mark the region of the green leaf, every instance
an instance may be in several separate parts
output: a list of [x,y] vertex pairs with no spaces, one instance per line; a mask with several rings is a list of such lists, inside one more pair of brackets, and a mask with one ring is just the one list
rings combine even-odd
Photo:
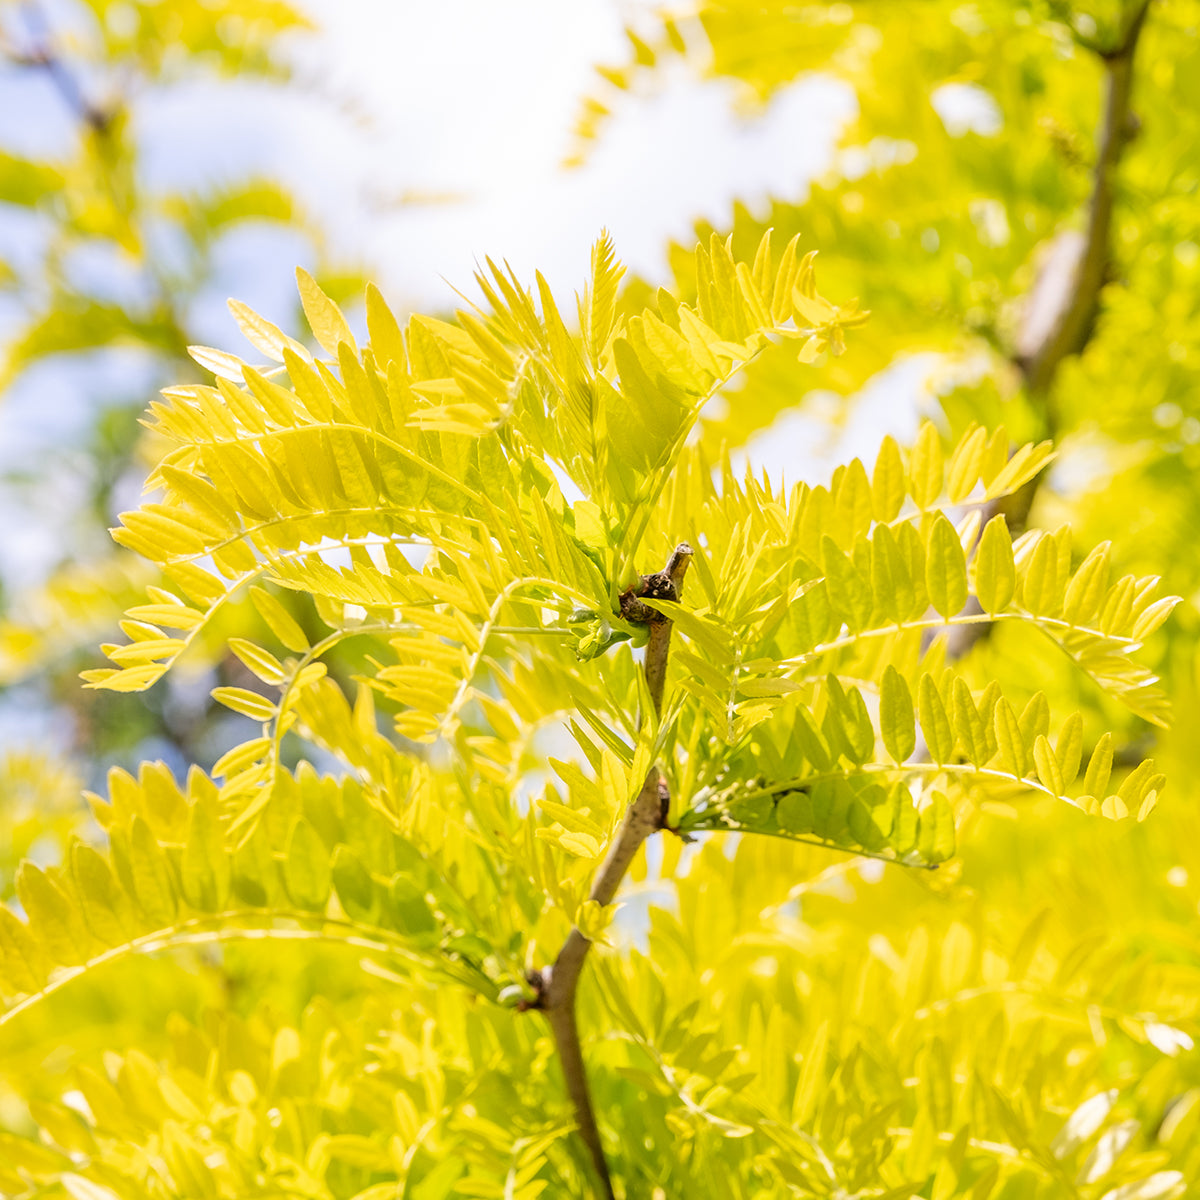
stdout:
[[586,308],[581,309],[580,320],[589,356],[593,364],[598,365],[612,333],[615,317],[618,286],[626,270],[617,259],[611,237],[606,229],[593,246],[591,254],[591,283]]
[[6,907],[0,904],[0,993],[10,994],[35,992],[42,987],[47,966],[45,954],[33,937],[28,927]]
[[904,468],[899,448],[894,438],[887,434],[882,440],[872,475],[872,501],[876,519],[882,523],[888,523],[895,519],[901,509],[905,494],[905,479]]
[[192,805],[189,821],[188,832],[181,859],[180,874],[183,895],[190,907],[207,912],[221,912],[229,896],[231,877],[230,855],[226,851],[221,826],[206,803],[198,802]]
[[21,864],[16,877],[17,896],[26,912],[35,938],[47,951],[56,963],[70,966],[83,964],[89,957],[91,939],[79,910],[63,890],[40,869],[27,861]]
[[1047,738],[1039,733],[1034,743],[1033,758],[1038,776],[1044,786],[1056,795],[1062,795],[1064,790],[1064,779],[1053,750]]
[[797,1126],[808,1123],[819,1104],[824,1085],[824,1072],[833,1023],[826,1019],[815,1031],[801,1057],[799,1078],[792,1102],[791,1118]]
[[300,818],[295,821],[288,838],[283,866],[283,876],[288,895],[299,908],[317,912],[324,911],[330,895],[332,879],[331,857],[319,835],[307,820]]
[[351,847],[339,844],[335,849],[331,867],[331,880],[339,901],[349,917],[354,920],[368,920],[376,908],[374,883],[362,861]]
[[920,723],[930,755],[934,762],[941,764],[950,762],[954,751],[955,737],[942,698],[931,676],[927,673],[921,676],[918,687],[918,698]]
[[975,593],[985,613],[994,615],[1004,610],[1014,596],[1016,576],[1011,540],[1004,515],[1000,513],[987,523],[973,561],[975,577]]
[[780,796],[775,807],[775,815],[780,828],[790,833],[801,835],[813,832],[815,818],[811,799],[808,793],[802,790],[796,790]]
[[1108,589],[1109,571],[1109,543],[1105,542],[1095,548],[1084,561],[1068,585],[1063,604],[1063,618],[1073,624],[1084,625],[1097,613]]
[[884,670],[881,683],[880,700],[880,729],[885,748],[898,766],[911,756],[915,748],[915,715],[910,690],[904,678],[890,662]]
[[921,428],[909,462],[909,491],[918,508],[922,510],[929,510],[935,505],[942,491],[943,477],[943,452],[941,438],[936,426],[931,422],[925,422]]
[[1017,778],[1023,778],[1028,768],[1025,746],[1017,718],[1007,700],[1002,697],[996,703],[994,714],[994,726],[1001,768]]
[[1112,734],[1106,731],[1098,741],[1090,758],[1083,785],[1084,794],[1100,799],[1104,797],[1107,789],[1111,772],[1114,751]]
[[1181,597],[1171,596],[1162,598],[1150,605],[1140,614],[1135,622],[1130,635],[1135,642],[1141,642],[1157,630],[1166,620],[1177,605],[1182,602]]
[[1055,745],[1055,756],[1062,776],[1064,788],[1070,786],[1077,777],[1081,763],[1083,728],[1082,714],[1074,712],[1064,721]]
[[932,606],[942,617],[949,618],[959,613],[965,605],[968,593],[965,555],[958,535],[953,526],[943,513],[939,512],[935,517],[929,534],[926,561],[926,585]]
[[842,612],[851,631],[859,631],[866,627],[869,622],[873,606],[873,594],[870,584],[827,534],[822,539],[822,557],[829,597],[833,605]]
[[1000,496],[1013,493],[1040,472],[1054,457],[1053,444],[1047,441],[1036,445],[1028,444],[1021,446],[992,480],[988,486],[985,499],[994,499]]
[[164,928],[175,919],[177,904],[170,869],[164,852],[145,821],[139,816],[134,816],[131,826],[130,849],[130,870],[138,902],[153,928]]
[[792,737],[800,750],[805,761],[811,764],[815,771],[822,772],[830,770],[833,763],[833,756],[809,711],[804,706],[798,706],[795,711],[795,719],[792,731]]
[[407,935],[417,937],[434,933],[439,926],[424,891],[410,878],[400,873],[392,879],[389,890],[389,898],[396,928]]
[[287,679],[287,673],[280,662],[267,651],[242,638],[233,637],[228,640],[228,647],[244,665],[263,682],[274,685],[282,684]]
[[905,578],[908,583],[912,598],[910,617],[917,617],[923,614],[929,602],[925,578],[925,553],[923,541],[913,522],[905,521],[896,528],[896,543],[904,564],[904,570],[896,578]]
[[1024,574],[1022,585],[1021,602],[1029,612],[1039,615],[1051,615],[1057,610],[1059,603],[1060,582],[1058,578],[1058,548],[1054,538],[1048,534],[1044,534],[1037,543]]
[[968,761],[978,767],[984,766],[991,756],[992,752],[989,746],[984,722],[975,704],[969,688],[961,677],[954,677],[951,694],[954,729]]
[[301,627],[278,599],[260,587],[250,587],[249,594],[256,610],[273,633],[286,648],[296,653],[306,653],[310,647],[309,642]]
[[942,792],[934,791],[931,803],[919,813],[917,849],[922,858],[928,863],[940,863],[954,856],[956,845],[956,837],[953,810],[948,799]]
[[953,453],[947,472],[947,496],[952,504],[960,504],[966,499],[979,479],[988,442],[986,429],[976,426],[965,433]]
[[77,842],[71,851],[71,867],[83,904],[84,917],[95,938],[103,945],[117,945],[131,937],[130,906],[128,899],[104,857],[91,847]]
[[916,615],[917,597],[913,585],[909,567],[890,528],[884,524],[875,529],[871,542],[872,552],[872,584],[876,605],[882,614],[896,622],[904,622]]
[[845,690],[835,675],[829,674],[826,679],[826,684],[830,705],[837,714],[839,729],[847,755],[856,765],[862,765],[871,757],[875,743],[874,728],[860,692],[855,686]]
[[271,904],[277,889],[277,866],[266,822],[259,822],[254,828],[254,832],[239,845],[233,855],[231,870],[231,889],[233,894],[250,907],[265,907]]
[[847,465],[842,473],[834,498],[834,526],[844,544],[849,544],[869,529],[873,516],[873,500],[871,487],[861,460],[855,458]]
[[306,271],[298,267],[296,271],[296,281],[306,319],[317,341],[326,352],[336,360],[340,343],[346,343],[354,353],[358,354],[356,342],[342,313]]
[[405,364],[407,358],[402,331],[394,315],[375,284],[368,284],[366,291],[366,315],[370,348],[376,362],[386,370],[389,363]]
[[1039,691],[1030,698],[1018,719],[1022,739],[1027,751],[1031,751],[1037,736],[1049,734],[1049,706],[1045,694]]
[[253,720],[265,723],[273,720],[276,714],[276,705],[263,696],[245,689],[236,687],[217,687],[212,690],[213,698],[230,709]]
[[47,198],[61,194],[64,182],[63,172],[51,165],[13,156],[6,152],[0,152],[0,202],[33,208]]
[[285,336],[280,329],[243,303],[231,298],[226,304],[246,339],[258,350],[272,360],[279,363],[284,363],[283,347],[289,345],[293,350],[302,351],[302,347]]

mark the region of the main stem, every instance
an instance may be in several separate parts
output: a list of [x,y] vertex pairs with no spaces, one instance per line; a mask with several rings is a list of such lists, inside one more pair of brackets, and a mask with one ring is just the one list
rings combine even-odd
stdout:
[[[614,1193],[589,1090],[576,1017],[576,998],[579,979],[591,942],[576,926],[571,930],[553,965],[542,970],[539,1007],[545,1012],[553,1032],[580,1135],[587,1146],[606,1200],[613,1200]],[[622,597],[622,612],[627,618],[650,626],[644,661],[645,678],[656,718],[661,712],[672,627],[671,621],[641,602],[640,598],[677,600],[693,551],[687,543],[679,544],[662,572],[642,577],[640,584]],[[666,795],[656,764],[648,772],[637,797],[631,803],[594,878],[588,899],[605,906],[611,903],[640,846],[653,833],[663,827],[666,816]]]

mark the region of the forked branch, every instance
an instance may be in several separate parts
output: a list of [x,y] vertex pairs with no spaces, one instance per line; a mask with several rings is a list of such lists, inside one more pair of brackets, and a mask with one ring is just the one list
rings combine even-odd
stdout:
[[[580,1134],[586,1143],[606,1198],[614,1195],[587,1081],[576,1017],[576,999],[579,977],[592,942],[576,927],[572,929],[553,965],[544,969],[539,980],[539,1007],[545,1012],[553,1032]],[[662,571],[642,578],[639,584],[621,597],[622,615],[628,620],[648,625],[649,633],[644,662],[645,678],[656,716],[661,714],[672,627],[670,620],[641,602],[641,598],[676,600],[693,554],[692,546],[681,542]],[[588,898],[603,907],[611,903],[641,844],[653,833],[663,828],[667,817],[668,796],[656,764],[651,766],[636,798],[628,808],[593,881]]]

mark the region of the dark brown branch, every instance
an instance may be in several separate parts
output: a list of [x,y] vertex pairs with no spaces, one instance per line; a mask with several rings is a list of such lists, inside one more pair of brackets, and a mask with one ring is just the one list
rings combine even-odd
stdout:
[[[589,1091],[576,1018],[576,997],[580,974],[592,942],[576,927],[572,929],[553,965],[542,972],[538,1007],[545,1012],[554,1036],[579,1131],[587,1146],[606,1198],[610,1200],[614,1194]],[[650,626],[644,661],[645,676],[656,719],[661,713],[672,625],[665,616],[641,603],[639,597],[676,601],[694,551],[687,543],[679,544],[662,572],[642,577],[639,584],[621,597],[622,614],[626,619]],[[665,789],[657,766],[651,766],[636,799],[631,803],[592,882],[588,899],[602,906],[610,904],[644,840],[664,826],[666,818]]]
[[[1013,360],[1021,372],[1028,391],[1041,402],[1047,434],[1057,434],[1057,412],[1049,393],[1063,360],[1084,350],[1094,331],[1101,292],[1110,275],[1112,259],[1112,227],[1117,171],[1125,148],[1137,125],[1131,106],[1134,61],[1139,40],[1152,0],[1142,0],[1117,46],[1099,54],[1105,67],[1104,106],[1084,234],[1063,234],[1056,238],[1028,300],[1026,322],[1019,334]],[[1012,494],[986,507],[983,520],[1002,513],[1014,535],[1024,531],[1044,472]],[[995,626],[980,624],[950,629],[949,657],[961,658]]]
[[1045,397],[1063,359],[1080,352],[1090,339],[1098,308],[1100,293],[1108,278],[1111,262],[1111,231],[1118,166],[1136,123],[1131,110],[1134,59],[1140,35],[1149,10],[1150,0],[1143,0],[1134,14],[1119,45],[1101,56],[1105,67],[1105,97],[1085,231],[1081,239],[1060,240],[1036,284],[1029,306],[1033,324],[1026,327],[1018,341],[1016,362],[1031,393]]

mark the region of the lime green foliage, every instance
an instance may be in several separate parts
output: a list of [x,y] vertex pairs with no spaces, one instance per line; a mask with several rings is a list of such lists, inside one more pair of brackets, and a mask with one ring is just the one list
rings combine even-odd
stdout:
[[[89,714],[159,696],[196,664],[225,658],[214,697],[240,726],[212,771],[113,770],[86,826],[64,802],[70,772],[12,757],[0,773],[0,883],[16,896],[0,913],[0,1194],[91,1199],[294,1195],[356,1200],[603,1195],[548,990],[574,930],[594,943],[578,989],[586,1083],[616,1196],[1164,1200],[1200,1189],[1199,995],[1196,610],[1159,589],[1195,591],[1195,417],[1197,10],[1194,0],[780,5],[729,0],[642,38],[609,83],[640,86],[664,55],[682,55],[760,98],[818,68],[853,86],[860,108],[827,179],[675,257],[676,288],[627,287],[607,237],[577,305],[488,262],[477,307],[401,323],[368,291],[366,341],[307,274],[298,292],[315,344],[232,304],[253,353],[192,349],[213,383],[173,386],[151,412],[149,500],[116,531],[144,567],[64,575],[0,634],[9,679],[94,629],[99,592],[126,610],[122,640],[88,676]],[[881,368],[919,349],[942,354],[936,389],[944,418],[815,485],[735,472],[728,453],[814,388],[850,396]],[[627,599],[683,540],[695,550],[680,601],[640,600],[674,623],[661,715],[638,659],[656,643]],[[667,805],[612,905],[591,892],[659,771]],[[1097,315],[1052,355],[1033,312],[1056,283]],[[981,88],[1000,119],[965,134],[932,101],[950,83]],[[1109,197],[1114,216],[1086,245],[1099,276],[1064,284],[1062,263]],[[61,176],[0,163],[0,186],[43,204]],[[1116,141],[1095,126],[1120,72],[1133,65],[1133,92]],[[811,249],[819,244],[832,303],[816,294]],[[242,210],[236,197],[213,197],[203,222]],[[229,13],[203,5],[185,10],[210,25]],[[144,5],[146,30],[177,5]]]
[[[1146,1059],[1187,1042],[1184,969],[1173,982],[1117,970],[1078,981],[1102,941],[1065,945],[1058,926],[988,926],[952,860],[958,840],[981,825],[1045,823],[1108,846],[1154,808],[1165,779],[1147,759],[1128,771],[1087,712],[1021,683],[1000,687],[974,656],[950,657],[946,640],[962,626],[1017,626],[1043,641],[1042,666],[1161,722],[1166,704],[1133,654],[1173,608],[1152,579],[1116,575],[1106,544],[1076,564],[1068,529],[1010,535],[1003,518],[982,515],[1044,469],[1053,451],[972,425],[953,447],[928,423],[907,452],[888,438],[874,463],[839,466],[828,486],[782,486],[710,461],[693,433],[705,402],[781,343],[807,364],[863,318],[822,298],[794,243],[738,261],[720,239],[696,249],[694,304],[661,292],[639,313],[617,302],[621,268],[602,237],[572,333],[543,280],[532,291],[494,263],[477,278],[484,297],[450,323],[414,315],[402,329],[376,291],[367,295],[368,344],[360,350],[340,309],[301,271],[299,290],[316,351],[237,304],[232,307],[262,367],[215,349],[193,351],[217,383],[170,388],[151,415],[162,458],[148,481],[158,497],[125,516],[116,537],[162,571],[88,683],[108,692],[150,688],[245,595],[263,624],[254,638],[227,637],[247,685],[217,687],[214,698],[261,727],[254,736],[181,784],[161,764],[113,774],[91,807],[105,844],[72,843],[59,866],[23,865],[15,879],[24,919],[0,909],[0,1041],[14,1049],[0,1191],[61,1187],[71,1197],[305,1195],[342,1198],[581,1195],[594,1185],[538,1006],[540,977],[573,928],[601,943],[580,991],[590,1086],[617,1193],[627,1195],[1063,1195],[1097,1198],[1120,1180],[1156,1178],[1133,1196],[1177,1195],[1180,1169],[1195,1173],[1190,1101],[1156,1125],[1181,1079]],[[168,982],[181,962],[219,975],[226,995],[97,1055],[83,1045],[41,1062],[37,1048],[98,1005],[97,996],[149,954]],[[657,762],[670,797],[662,834],[633,861],[632,880],[665,892],[641,951],[588,886]],[[685,538],[695,553],[682,601],[642,600],[674,622],[665,701],[658,718],[633,651],[648,638],[620,597]],[[352,682],[327,669],[330,653],[351,641],[363,647]],[[913,867],[867,884],[869,857]],[[1159,1139],[1112,1170],[1109,1160],[1135,1137]],[[1132,1058],[1104,1054],[1110,1036],[1142,1043]]]

